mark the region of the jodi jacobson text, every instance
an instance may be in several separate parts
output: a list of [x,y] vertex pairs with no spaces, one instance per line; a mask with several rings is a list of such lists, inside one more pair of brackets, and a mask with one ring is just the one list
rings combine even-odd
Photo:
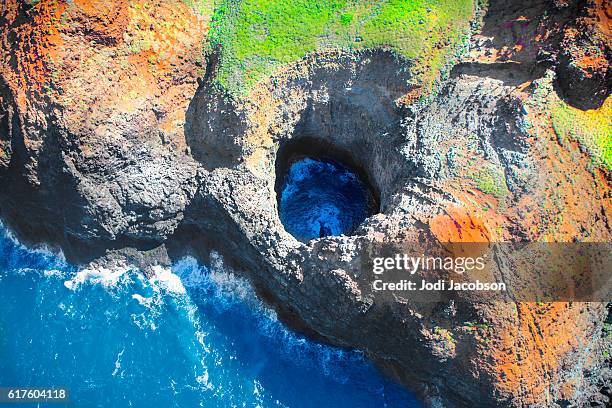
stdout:
[[471,282],[462,282],[439,280],[436,282],[428,282],[422,279],[419,286],[417,282],[406,280],[401,280],[397,282],[384,282],[381,280],[376,280],[372,282],[374,291],[506,291],[506,284],[503,282],[482,282],[478,280]]

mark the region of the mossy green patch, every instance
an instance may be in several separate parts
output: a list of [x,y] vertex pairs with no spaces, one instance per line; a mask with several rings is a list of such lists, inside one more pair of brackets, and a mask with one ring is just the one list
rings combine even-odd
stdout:
[[418,60],[419,73],[426,75],[437,73],[444,62],[444,56],[459,42],[469,28],[469,22],[473,15],[473,0],[286,0],[281,2],[274,0],[219,0],[212,18],[209,42],[211,49],[221,48],[218,82],[231,92],[241,94],[247,92],[254,83],[269,75],[279,66],[296,61],[313,51],[328,48],[354,50],[387,46],[399,55]]
[[599,109],[584,111],[574,108],[559,100],[553,102],[551,112],[552,125],[559,138],[569,137],[579,142],[588,152],[592,158],[595,165],[605,167],[603,168],[612,169],[612,97],[609,97]]
[[197,11],[200,15],[205,16],[209,16],[213,13],[215,4],[215,0],[182,0],[186,5]]
[[490,165],[480,169],[474,174],[471,177],[476,183],[477,188],[484,193],[495,197],[499,200],[503,200],[508,194],[508,190],[505,175],[502,169],[496,166]]
[[340,23],[345,26],[350,24],[353,20],[354,18],[354,14],[352,13],[345,13],[341,15],[340,19]]

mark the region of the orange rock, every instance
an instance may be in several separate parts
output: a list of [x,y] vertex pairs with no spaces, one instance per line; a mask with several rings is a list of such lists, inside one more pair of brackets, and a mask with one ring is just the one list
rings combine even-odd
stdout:
[[474,213],[470,212],[464,208],[455,206],[446,209],[445,213],[434,217],[429,223],[430,229],[437,239],[442,243],[481,243],[490,241],[490,235],[489,231],[482,220]]
[[75,0],[68,9],[70,25],[75,30],[84,33],[87,39],[95,41],[97,43],[109,45],[121,42],[129,21],[128,14],[128,2],[125,0],[118,0],[111,2],[103,0]]

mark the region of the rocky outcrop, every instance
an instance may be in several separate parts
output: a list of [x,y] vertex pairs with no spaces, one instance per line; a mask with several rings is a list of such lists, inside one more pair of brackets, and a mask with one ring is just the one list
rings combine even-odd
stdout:
[[[241,111],[241,162],[228,162],[212,169],[200,194],[209,205],[186,217],[186,223],[200,226],[211,206],[231,219],[222,228],[210,222],[213,234],[246,243],[258,256],[240,250],[241,244],[232,243],[227,255],[235,258],[243,256],[253,279],[272,294],[274,303],[287,307],[309,327],[332,343],[361,348],[435,405],[440,400],[446,406],[468,406],[477,400],[480,406],[531,404],[545,406],[555,403],[544,399],[544,388],[554,393],[576,378],[565,373],[561,365],[552,370],[550,362],[569,357],[572,365],[580,364],[577,354],[570,358],[565,345],[537,356],[530,341],[523,342],[531,328],[551,319],[550,333],[540,332],[542,342],[558,343],[551,339],[559,333],[593,330],[606,316],[605,305],[586,304],[547,309],[512,303],[473,304],[459,298],[419,303],[407,298],[389,296],[372,290],[373,275],[365,267],[373,250],[416,241],[429,251],[455,230],[465,241],[529,236],[528,226],[520,221],[521,201],[539,193],[539,175],[547,172],[533,155],[532,137],[522,126],[522,104],[513,87],[493,79],[460,74],[429,103],[421,108],[405,109],[393,103],[406,89],[388,73],[402,71],[401,63],[383,51],[357,55],[327,54],[314,57],[274,78],[235,109]],[[296,139],[320,146],[328,154],[347,155],[359,164],[380,195],[380,214],[371,218],[351,237],[331,237],[302,244],[286,233],[279,220],[275,203],[275,163],[283,160],[284,150],[305,149]],[[497,226],[469,206],[455,183],[471,171],[469,149],[480,158],[474,167],[491,166],[505,174],[505,219]],[[194,116],[203,122],[193,128],[216,128],[205,113],[210,94],[197,94],[193,101]],[[213,151],[221,147],[204,132],[191,136],[198,149]],[[590,385],[582,373],[573,392],[583,396]],[[571,316],[575,313],[590,315],[579,329]],[[592,231],[603,239],[608,236],[607,225],[601,224]],[[471,331],[465,322],[477,322],[487,329]],[[554,370],[555,382],[542,380]],[[516,356],[522,352],[531,355],[524,362]],[[456,372],[471,372],[469,376],[456,376]]]
[[612,15],[612,7],[609,2],[601,0],[597,1],[592,0],[578,12],[583,15],[577,19],[576,24],[566,28],[561,45],[562,50],[558,67],[559,85],[569,102],[581,109],[594,109],[600,107],[609,95],[612,87],[612,74],[609,68],[612,58],[612,32],[610,28],[610,19]]
[[[210,250],[220,251],[228,262],[242,271],[288,323],[332,344],[362,349],[385,370],[415,391],[431,406],[461,407],[605,405],[610,382],[609,342],[603,328],[609,312],[604,303],[501,301],[458,296],[416,300],[373,290],[370,262],[374,252],[401,250],[406,243],[430,252],[445,251],[445,243],[536,240],[610,241],[609,173],[591,166],[588,157],[575,146],[558,145],[543,102],[555,95],[554,84],[564,80],[536,48],[534,32],[545,27],[546,20],[536,20],[546,3],[507,6],[493,2],[471,47],[436,94],[418,104],[404,105],[401,98],[410,91],[409,62],[384,49],[357,52],[328,51],[312,54],[274,74],[243,97],[231,97],[214,85],[214,52],[205,71],[198,57],[206,29],[205,20],[180,3],[161,1],[147,9],[119,1],[109,12],[118,17],[109,20],[82,1],[40,5],[36,8],[10,1],[2,8],[2,54],[0,98],[0,208],[1,217],[26,241],[47,241],[61,246],[72,261],[83,262],[119,253],[140,263],[163,262],[191,253],[205,260]],[[289,155],[297,153],[332,155],[357,170],[377,194],[380,212],[366,220],[351,236],[327,237],[302,244],[285,231],[277,213],[277,190]],[[561,28],[554,26],[542,42],[553,57],[560,55]],[[569,24],[573,8],[551,9],[554,21]],[[497,20],[510,20],[509,34],[493,36]],[[517,27],[523,27],[521,47],[502,43],[516,38]],[[524,11],[534,18],[526,25],[517,20]]]
[[81,254],[94,257],[100,248],[133,245],[147,247],[161,242],[173,233],[182,218],[182,213],[198,187],[198,164],[187,154],[182,125],[188,104],[197,87],[197,73],[202,64],[199,57],[206,28],[204,21],[184,5],[162,2],[155,8],[144,8],[138,3],[117,2],[112,5],[76,1],[68,4],[61,2],[42,2],[34,8],[27,3],[8,2],[2,5],[2,50],[12,56],[2,64],[2,147],[2,169],[9,191],[3,188],[3,194],[9,198],[3,203],[3,216],[12,220],[16,229],[26,231],[30,239],[61,243],[69,256]]

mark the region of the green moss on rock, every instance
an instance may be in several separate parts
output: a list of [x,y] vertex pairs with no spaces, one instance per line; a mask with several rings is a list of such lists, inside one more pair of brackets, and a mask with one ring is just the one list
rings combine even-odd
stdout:
[[264,0],[219,0],[212,18],[209,42],[211,49],[221,49],[220,62],[217,80],[223,87],[235,94],[244,94],[258,81],[273,73],[280,66],[294,62],[315,50],[332,49],[359,50],[369,48],[388,47],[403,57],[414,60],[420,74],[427,75],[435,74],[445,62],[443,57],[463,36],[468,29],[474,8],[473,0],[388,0],[378,1],[360,0],[356,1],[338,0],[288,0],[284,1]]

